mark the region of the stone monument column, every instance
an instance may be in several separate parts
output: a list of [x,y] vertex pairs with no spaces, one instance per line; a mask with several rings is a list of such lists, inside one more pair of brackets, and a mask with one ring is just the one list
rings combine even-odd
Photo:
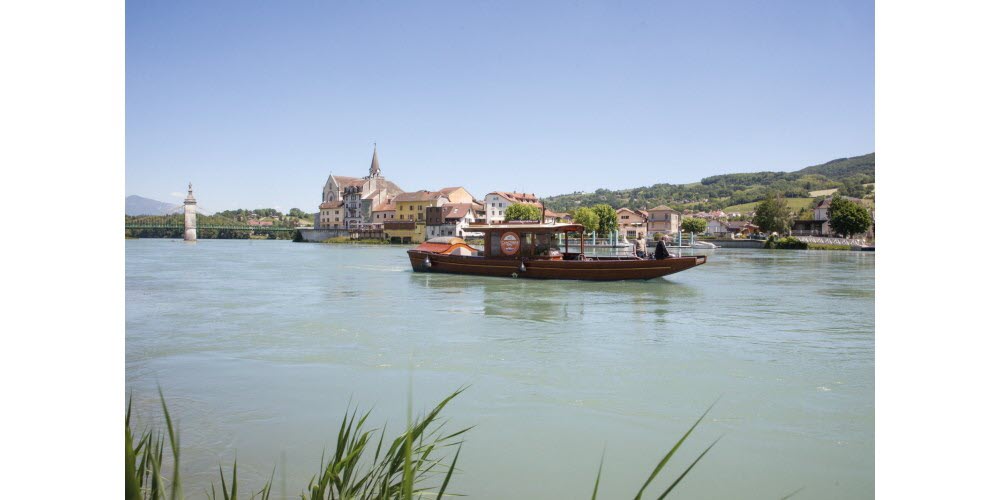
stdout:
[[193,242],[197,241],[196,220],[196,201],[193,195],[192,185],[189,181],[189,187],[188,194],[184,201],[184,240]]

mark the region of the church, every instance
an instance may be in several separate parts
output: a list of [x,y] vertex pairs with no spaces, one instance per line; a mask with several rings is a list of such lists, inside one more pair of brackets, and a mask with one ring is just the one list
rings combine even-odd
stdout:
[[322,229],[363,229],[370,228],[372,224],[372,209],[388,202],[404,191],[383,176],[379,164],[376,145],[373,154],[368,176],[360,178],[330,175],[323,188],[322,201],[320,205],[315,227]]

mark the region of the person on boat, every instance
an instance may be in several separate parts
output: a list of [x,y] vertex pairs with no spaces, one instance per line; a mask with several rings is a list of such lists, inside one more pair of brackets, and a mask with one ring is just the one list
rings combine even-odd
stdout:
[[661,235],[656,247],[654,254],[655,260],[661,260],[673,257],[668,251],[666,241],[666,236]]
[[646,248],[645,241],[642,237],[635,239],[635,256],[639,258],[646,259]]

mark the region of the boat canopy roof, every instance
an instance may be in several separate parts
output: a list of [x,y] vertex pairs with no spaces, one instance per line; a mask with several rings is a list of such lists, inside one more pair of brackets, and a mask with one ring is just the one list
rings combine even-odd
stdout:
[[446,236],[442,237],[436,237],[426,240],[427,243],[434,243],[451,245],[456,244],[462,243],[466,243],[464,239],[459,237],[451,237]]
[[469,224],[468,230],[482,231],[493,230],[514,230],[523,232],[540,233],[565,232],[579,232],[584,230],[583,226],[579,224],[554,223],[548,224],[539,223],[536,221],[526,221],[522,223],[511,221],[500,224]]

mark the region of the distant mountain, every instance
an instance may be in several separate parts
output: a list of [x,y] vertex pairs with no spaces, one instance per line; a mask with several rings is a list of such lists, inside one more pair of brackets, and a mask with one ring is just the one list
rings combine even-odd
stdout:
[[135,195],[126,196],[125,215],[167,215],[176,212],[183,207],[182,205],[167,203]]
[[578,207],[606,203],[615,208],[624,207],[641,210],[664,204],[675,209],[714,210],[730,206],[760,201],[769,193],[778,193],[789,198],[808,198],[810,191],[837,189],[841,194],[861,198],[871,191],[870,184],[875,182],[875,154],[871,153],[860,156],[833,160],[820,165],[810,166],[791,172],[776,172],[772,171],[726,174],[707,177],[696,183],[675,185],[665,183],[628,189],[615,190],[599,189],[591,193],[576,193],[554,196],[542,199],[549,210],[565,211]]

